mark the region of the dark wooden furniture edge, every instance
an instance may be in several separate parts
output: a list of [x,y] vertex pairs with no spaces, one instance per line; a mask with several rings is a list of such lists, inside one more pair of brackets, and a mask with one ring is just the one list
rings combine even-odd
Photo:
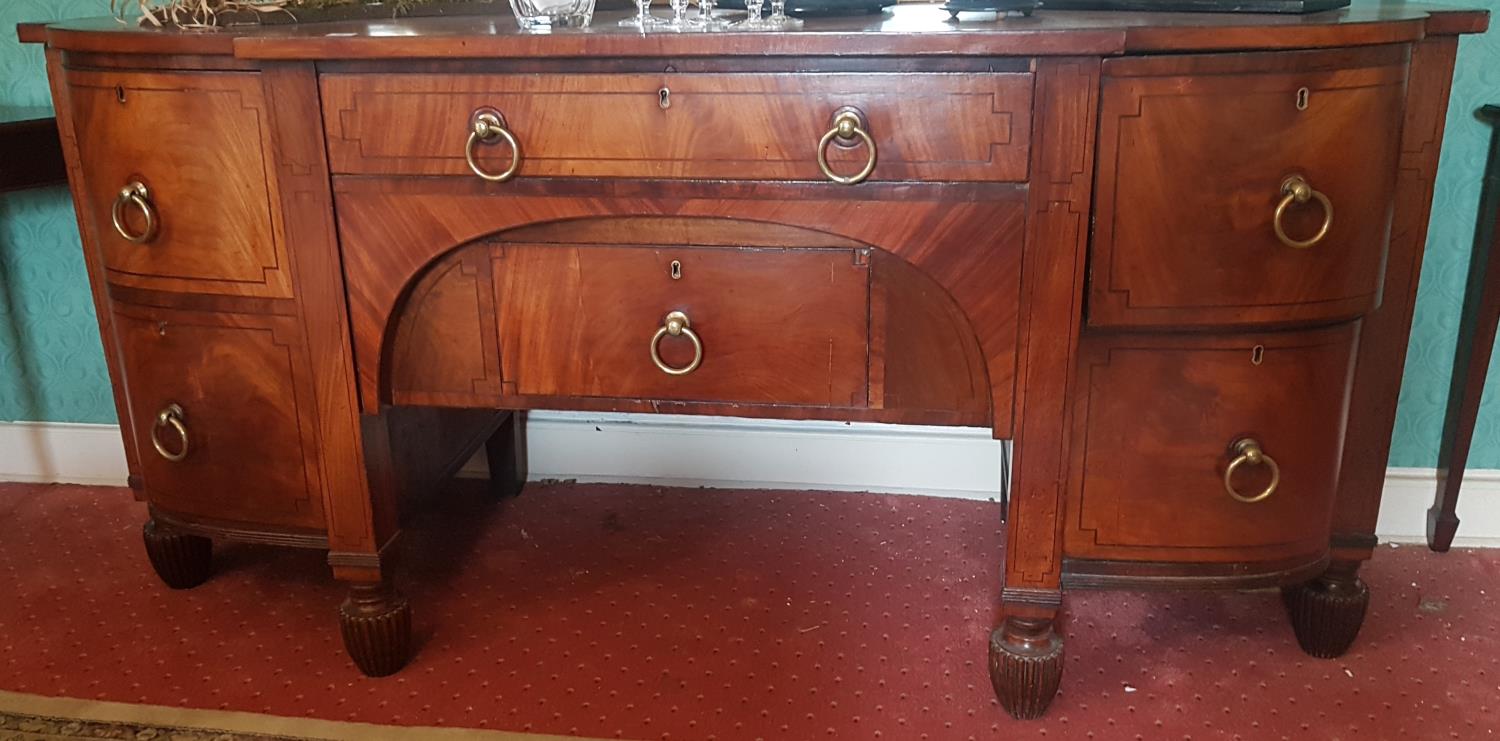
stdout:
[[[1195,24],[1184,24],[1184,14],[1113,12],[1094,13],[1058,11],[1040,15],[1041,23],[968,27],[961,29],[924,28],[914,31],[881,28],[881,15],[866,19],[814,19],[803,32],[770,34],[635,34],[629,33],[525,34],[510,27],[508,14],[496,13],[505,25],[478,23],[466,30],[462,18],[418,18],[393,21],[406,27],[407,35],[363,35],[361,21],[236,28],[216,33],[177,32],[125,27],[112,18],[45,24],[18,24],[18,36],[24,43],[44,43],[70,52],[226,56],[257,60],[514,58],[756,56],[802,57],[824,55],[893,56],[1022,56],[1115,55],[1152,52],[1223,51],[1253,48],[1261,50],[1369,45],[1417,41],[1427,36],[1479,33],[1488,27],[1488,11],[1401,4],[1297,16],[1225,14],[1205,22],[1201,14],[1192,14]],[[614,16],[602,11],[598,25],[604,28]]]
[[1456,510],[1500,318],[1500,105],[1486,105],[1477,114],[1493,127],[1461,313],[1449,390],[1438,454],[1438,478],[1434,504],[1428,511],[1426,533],[1429,548],[1445,553],[1451,546],[1459,524]]
[[1331,561],[1327,552],[1310,560],[1303,558],[1259,565],[1253,572],[1244,564],[1195,564],[1140,562],[1115,562],[1065,558],[1062,582],[1065,588],[1155,590],[1198,589],[1253,589],[1288,586],[1305,582],[1324,572]]
[[7,121],[0,115],[0,193],[67,183],[67,171],[56,121],[49,111],[38,109],[33,118],[29,111],[17,120]]

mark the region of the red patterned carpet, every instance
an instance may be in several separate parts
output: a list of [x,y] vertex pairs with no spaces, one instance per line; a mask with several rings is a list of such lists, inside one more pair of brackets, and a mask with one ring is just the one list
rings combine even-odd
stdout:
[[1299,653],[1275,593],[1085,593],[1071,597],[1066,625],[1069,657],[1063,692],[1041,722],[1012,722],[993,701],[984,669],[986,638],[995,616],[1002,533],[995,504],[930,498],[826,493],[690,490],[594,485],[532,485],[518,500],[492,507],[461,491],[410,529],[399,582],[414,600],[420,654],[402,674],[384,680],[360,677],[343,655],[333,611],[343,595],[316,553],[231,545],[218,548],[216,578],[191,592],[171,592],[151,575],[139,541],[144,508],[121,489],[3,484],[0,495],[0,690],[391,724],[458,726],[631,739],[1137,739],[1492,739],[1500,729],[1500,616],[1492,596],[1500,586],[1500,551],[1458,551],[1440,556],[1418,547],[1383,548],[1364,573],[1376,595],[1363,634],[1348,657],[1324,662]]

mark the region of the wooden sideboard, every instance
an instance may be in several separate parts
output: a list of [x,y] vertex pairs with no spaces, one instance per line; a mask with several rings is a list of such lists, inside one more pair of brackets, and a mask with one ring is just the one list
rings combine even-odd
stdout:
[[1064,645],[1055,624],[1066,588],[1282,588],[1299,642],[1313,656],[1336,657],[1355,640],[1369,596],[1356,571],[1370,555],[1458,36],[1485,28],[1485,14],[1388,4],[1306,16],[1039,12],[1034,18],[952,24],[938,7],[901,7],[883,16],[812,20],[798,33],[638,34],[603,13],[589,32],[519,34],[507,15],[274,26],[192,34],[89,21],[22,27],[22,38],[44,44],[135,492],[150,505],[145,549],[167,585],[186,589],[208,578],[214,537],[319,548],[352,591],[339,613],[347,650],[368,675],[396,673],[410,655],[410,606],[390,582],[403,513],[486,444],[499,497],[525,482],[524,409],[550,408],[987,426],[1016,445],[999,624],[988,647],[990,676],[1003,706],[1018,718],[1041,716],[1059,686]]

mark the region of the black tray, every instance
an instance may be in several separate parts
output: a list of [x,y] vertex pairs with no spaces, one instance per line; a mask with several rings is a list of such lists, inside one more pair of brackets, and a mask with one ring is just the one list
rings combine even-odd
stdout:
[[[811,16],[842,16],[876,14],[896,4],[896,0],[787,0],[787,11],[789,15],[806,17]],[[732,9],[745,9],[744,0],[723,0],[717,7]],[[769,14],[770,2],[766,0],[763,9],[763,15]]]
[[1144,11],[1301,14],[1318,12],[1345,7],[1350,4],[1350,0],[1045,0],[1042,4],[1046,9],[1063,10],[1109,10]]

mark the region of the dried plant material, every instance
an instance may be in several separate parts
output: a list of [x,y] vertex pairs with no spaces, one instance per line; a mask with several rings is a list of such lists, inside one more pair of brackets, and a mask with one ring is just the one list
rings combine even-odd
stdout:
[[[357,6],[367,4],[367,0],[110,0],[111,11],[123,22],[132,10],[140,11],[140,25],[171,26],[186,29],[213,29],[219,27],[220,14],[246,12],[265,14],[284,13],[292,16],[292,9],[324,9],[342,6]],[[386,0],[382,4],[390,7],[397,16],[411,8],[435,0]]]

